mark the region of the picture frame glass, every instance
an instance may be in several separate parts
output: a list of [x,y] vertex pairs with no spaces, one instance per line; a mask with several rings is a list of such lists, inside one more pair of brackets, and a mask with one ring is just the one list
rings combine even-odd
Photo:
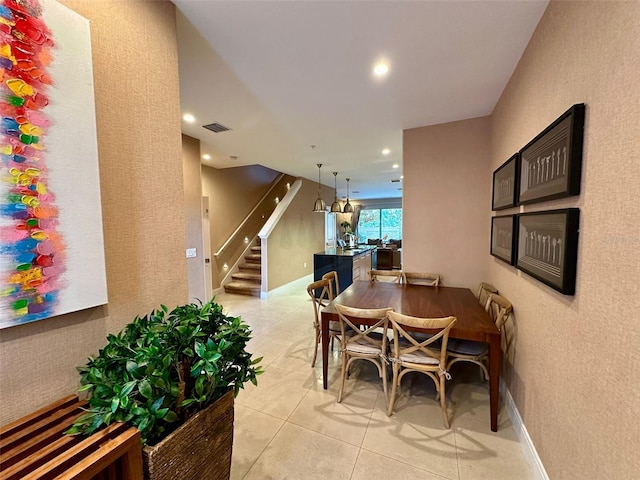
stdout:
[[512,157],[494,172],[493,185],[492,210],[497,210],[516,206],[517,168],[517,154]]
[[567,217],[565,213],[554,213],[556,214],[533,215],[523,215],[519,216],[517,257],[516,266],[554,285],[562,286],[564,282],[565,263],[567,248]]
[[491,239],[491,255],[492,255],[510,264],[513,264],[514,228],[514,218],[513,214],[508,216],[496,216],[492,217]]
[[579,194],[580,190],[585,109],[584,104],[576,104],[563,114],[524,147],[520,150],[518,204],[530,204]]

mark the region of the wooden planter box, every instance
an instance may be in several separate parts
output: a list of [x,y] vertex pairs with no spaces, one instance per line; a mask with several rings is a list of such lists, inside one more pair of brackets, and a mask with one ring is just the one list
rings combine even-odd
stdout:
[[0,429],[0,480],[38,479],[46,480],[142,480],[141,442],[138,430],[121,423],[115,423],[89,436],[71,436],[63,434],[83,412],[86,402],[72,395],[55,402]]
[[204,410],[197,413],[184,424],[156,445],[143,447],[144,475],[146,480],[228,480],[230,476],[232,445],[233,441],[234,403],[233,392],[229,392]]

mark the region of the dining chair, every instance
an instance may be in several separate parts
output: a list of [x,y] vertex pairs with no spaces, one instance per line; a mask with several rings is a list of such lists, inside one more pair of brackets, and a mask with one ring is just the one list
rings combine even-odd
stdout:
[[[488,365],[489,355],[489,345],[484,342],[456,339],[452,339],[449,343],[447,350],[448,355],[450,359],[446,367],[448,371],[454,363],[461,362],[469,362],[480,366],[485,380],[489,379]],[[505,298],[496,294],[489,294],[486,306],[486,310],[494,322],[500,332],[503,326],[509,317],[513,309],[512,304]]]
[[438,286],[440,282],[440,274],[428,273],[404,272],[404,278],[406,284],[411,284],[429,286]]
[[330,292],[331,298],[335,298],[336,296],[340,294],[340,288],[339,283],[338,276],[336,271],[331,271],[321,276],[322,280],[330,280]]
[[363,309],[345,306],[340,304],[335,304],[340,323],[340,331],[342,358],[342,366],[341,383],[337,401],[339,404],[342,400],[345,381],[352,363],[359,360],[366,360],[376,365],[379,375],[382,379],[385,398],[387,397],[386,355],[388,346],[387,329],[388,322],[387,314],[392,308],[372,309]]
[[[434,382],[440,402],[445,427],[449,428],[450,424],[446,406],[446,394],[445,383],[450,377],[446,369],[448,339],[450,330],[457,320],[454,316],[439,318],[423,318],[408,316],[392,311],[387,314],[393,334],[393,339],[390,345],[390,351],[388,358],[392,366],[393,375],[391,392],[388,403],[388,417],[393,413],[398,388],[404,375],[410,372],[417,372],[425,374]],[[406,327],[432,330],[433,335],[426,338],[418,337]]]
[[[307,286],[307,292],[311,298],[314,310],[314,328],[315,338],[314,351],[311,366],[314,367],[317,355],[318,345],[321,341],[321,311],[333,298],[330,280],[326,279],[313,282]],[[331,346],[333,349],[334,339],[340,340],[340,326],[338,321],[329,321],[329,337],[331,341]],[[315,295],[319,290],[319,296]]]
[[499,293],[496,287],[490,284],[485,282],[480,282],[477,297],[479,302],[485,309],[490,294],[497,294]]
[[400,270],[369,270],[369,276],[371,281],[385,282],[388,283],[403,283],[404,273]]

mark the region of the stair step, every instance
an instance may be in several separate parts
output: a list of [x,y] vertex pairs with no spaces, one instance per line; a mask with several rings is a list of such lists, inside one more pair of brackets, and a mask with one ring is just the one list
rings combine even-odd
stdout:
[[260,285],[252,282],[238,281],[233,281],[224,286],[226,293],[231,293],[247,295],[254,296],[260,296]]
[[244,271],[251,272],[260,272],[261,270],[261,264],[259,263],[243,263],[239,265],[239,269],[242,273]]
[[246,254],[244,258],[247,263],[261,263],[261,255],[259,254]]
[[260,253],[261,253],[261,246],[259,245],[257,246],[252,246],[250,250],[253,252]]
[[240,272],[238,273],[233,273],[231,276],[233,280],[238,280],[250,282],[255,283],[261,283],[261,274],[259,273],[252,273]]

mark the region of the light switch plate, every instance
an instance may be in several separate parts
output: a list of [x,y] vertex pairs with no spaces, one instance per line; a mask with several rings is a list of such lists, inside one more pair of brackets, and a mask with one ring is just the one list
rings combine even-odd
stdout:
[[196,248],[189,248],[187,249],[186,250],[186,258],[194,258],[197,256],[197,252]]

